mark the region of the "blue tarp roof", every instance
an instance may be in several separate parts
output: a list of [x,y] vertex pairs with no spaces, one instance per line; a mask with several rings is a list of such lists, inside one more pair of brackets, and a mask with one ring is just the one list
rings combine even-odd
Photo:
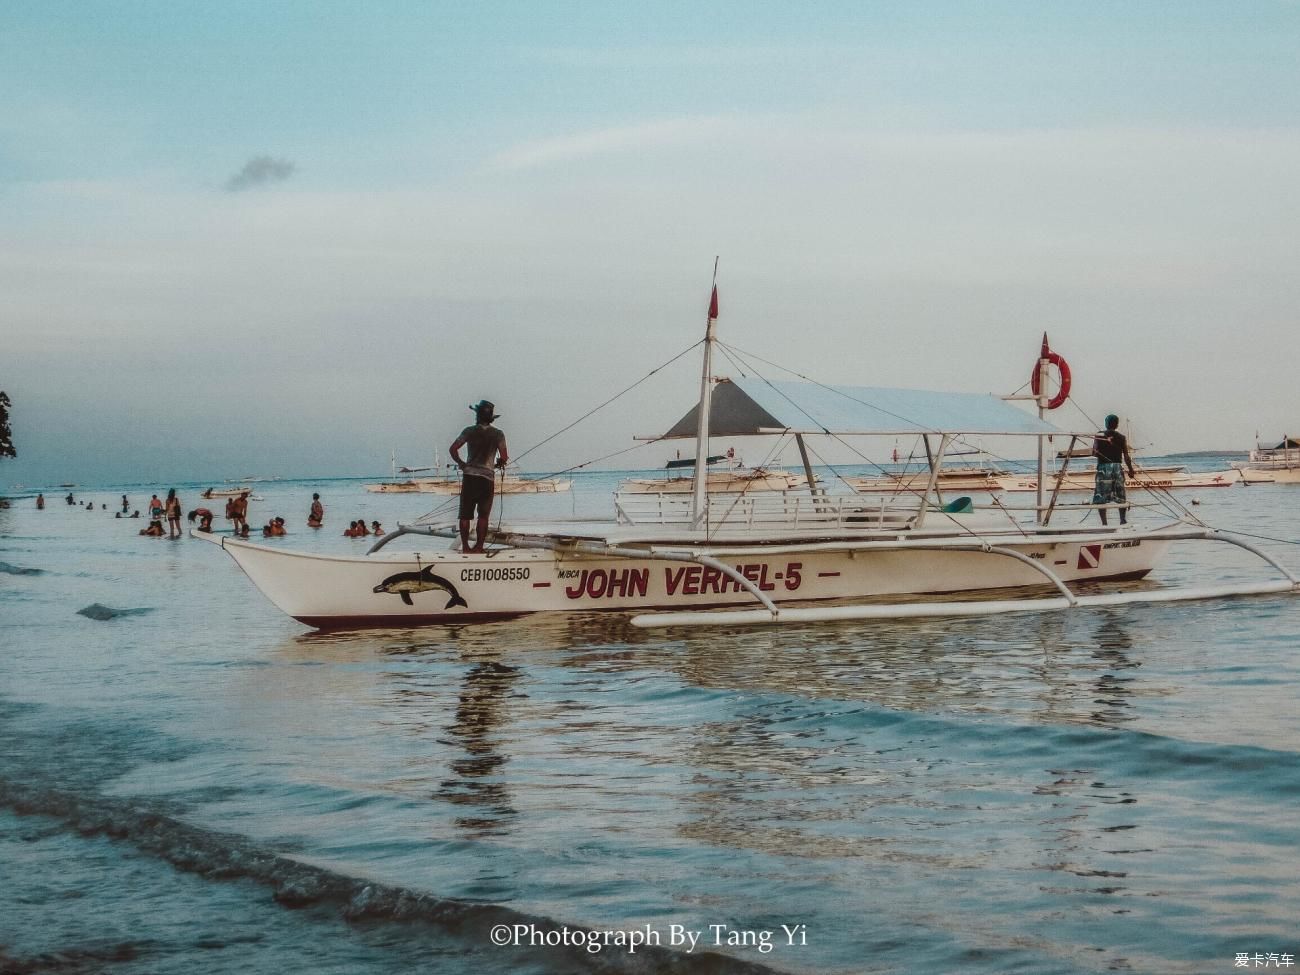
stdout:
[[[985,435],[1032,435],[1069,433],[993,395],[855,386],[832,386],[801,382],[770,382],[755,378],[721,380],[715,385],[710,413],[710,437],[743,436],[778,432],[895,435],[933,433]],[[666,438],[695,437],[699,404],[668,431]]]

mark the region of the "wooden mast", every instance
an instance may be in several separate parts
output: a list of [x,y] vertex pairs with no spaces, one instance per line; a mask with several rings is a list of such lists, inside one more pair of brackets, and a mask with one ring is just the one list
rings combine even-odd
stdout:
[[716,282],[718,259],[715,255],[713,282],[705,334],[700,396],[698,414],[696,459],[693,488],[692,511],[692,528],[703,529],[707,527],[707,489],[710,415],[713,379],[711,362],[713,345],[715,338],[715,324],[718,313],[718,300]]

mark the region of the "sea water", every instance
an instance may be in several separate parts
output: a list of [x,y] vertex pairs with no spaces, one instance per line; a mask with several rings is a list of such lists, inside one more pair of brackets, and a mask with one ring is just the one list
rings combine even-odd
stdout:
[[[0,972],[247,972],[1102,972],[1194,973],[1277,966],[1299,954],[1300,598],[1281,596],[977,619],[868,622],[744,629],[637,632],[616,615],[539,616],[500,623],[318,635],[278,613],[215,545],[138,536],[141,521],[113,517],[124,491],[137,509],[160,484],[48,494],[43,512],[25,495],[0,512]],[[359,481],[253,483],[252,525],[284,515],[291,534],[269,544],[359,555],[374,541],[342,538],[348,521],[412,519],[444,498],[365,493]],[[1175,494],[1196,518],[1282,542],[1255,541],[1300,570],[1300,488],[1240,486]],[[1182,543],[1152,577],[1159,584],[1269,578],[1271,568],[1222,544]],[[617,475],[579,476],[572,494],[498,499],[508,516],[606,514]],[[304,527],[313,490],[327,506],[325,529]],[[185,507],[223,507],[197,497],[202,485],[177,485]]]

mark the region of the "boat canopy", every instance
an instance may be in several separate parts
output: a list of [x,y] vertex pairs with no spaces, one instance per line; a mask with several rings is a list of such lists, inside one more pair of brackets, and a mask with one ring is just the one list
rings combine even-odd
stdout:
[[[773,382],[749,377],[718,380],[712,391],[709,431],[711,438],[771,434],[902,435],[935,434],[1004,435],[1055,435],[1071,433],[1040,419],[991,394],[937,392],[909,389],[825,385],[791,381]],[[697,435],[698,403],[661,438],[693,438]]]
[[[690,458],[681,458],[669,460],[666,465],[666,469],[677,469],[689,467],[694,467],[696,464],[696,459],[692,457]],[[725,455],[715,455],[707,458],[708,464],[714,464],[727,459]]]

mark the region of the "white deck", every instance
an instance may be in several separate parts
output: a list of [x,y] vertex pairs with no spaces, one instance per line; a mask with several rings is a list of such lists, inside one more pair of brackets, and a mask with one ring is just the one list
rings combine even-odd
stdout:
[[[1124,537],[1144,531],[1132,525],[1073,527],[1066,532],[1052,527],[1013,526],[1005,519],[990,515],[931,515],[932,520],[921,530],[902,525],[863,524],[859,527],[810,523],[802,525],[766,526],[761,533],[744,524],[697,531],[683,524],[633,525],[606,520],[584,520],[508,521],[492,528],[488,539],[497,538],[508,545],[521,539],[536,539],[561,544],[572,540],[611,546],[678,546],[714,550],[721,548],[773,546],[796,544],[875,541],[900,542],[951,539],[969,542],[1039,539],[1066,537],[1073,539]],[[454,521],[421,526],[438,529],[440,534],[452,537],[457,530]]]

